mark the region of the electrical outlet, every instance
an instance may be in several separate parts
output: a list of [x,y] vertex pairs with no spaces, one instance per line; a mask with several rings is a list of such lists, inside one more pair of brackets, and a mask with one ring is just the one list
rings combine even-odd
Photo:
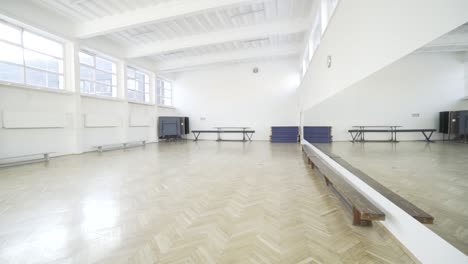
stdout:
[[420,116],[420,114],[418,113],[413,113],[411,116],[415,118],[421,117]]
[[200,117],[200,120],[205,121],[206,119],[206,117]]

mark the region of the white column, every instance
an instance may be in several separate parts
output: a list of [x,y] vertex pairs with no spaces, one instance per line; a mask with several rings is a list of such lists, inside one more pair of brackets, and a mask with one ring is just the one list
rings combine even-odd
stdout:
[[464,63],[464,75],[465,91],[465,98],[467,98],[468,100],[468,52],[465,52]]
[[79,80],[80,80],[79,69],[79,44],[72,42],[67,42],[65,45],[65,89],[70,92],[73,92],[74,104],[72,116],[73,120],[73,126],[72,124],[73,134],[73,140],[72,145],[73,153],[78,154],[83,152],[83,139],[84,119],[81,107],[80,85]]
[[121,142],[128,142],[129,140],[128,136],[129,132],[129,123],[130,113],[129,115],[130,108],[128,103],[127,80],[127,70],[126,72],[127,65],[124,60],[119,61],[117,66],[118,70],[118,85],[117,90],[118,88],[117,98],[122,99],[123,109],[123,119],[120,140],[121,138]]

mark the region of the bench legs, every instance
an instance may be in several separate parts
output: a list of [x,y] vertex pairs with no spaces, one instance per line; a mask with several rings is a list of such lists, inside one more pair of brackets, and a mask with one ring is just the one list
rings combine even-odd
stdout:
[[423,130],[422,133],[424,136],[427,142],[431,142],[434,143],[434,141],[431,141],[431,138],[433,134],[433,132],[431,132],[428,136]]
[[361,214],[357,209],[353,207],[352,209],[353,213],[353,225],[362,226],[371,226],[372,224],[373,223],[369,220],[365,220],[361,219]]
[[200,134],[200,132],[198,132],[198,133],[192,132],[195,138],[194,141],[198,141],[198,138]]

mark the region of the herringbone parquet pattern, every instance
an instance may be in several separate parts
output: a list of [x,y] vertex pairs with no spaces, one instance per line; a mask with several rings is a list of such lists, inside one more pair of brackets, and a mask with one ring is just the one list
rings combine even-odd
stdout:
[[297,144],[283,144],[275,145],[265,142],[241,143],[188,142],[184,143],[163,143],[125,152],[118,151],[101,154],[92,153],[55,159],[46,167],[40,164],[0,170],[0,263],[279,263],[410,263],[413,262],[383,228],[377,225],[371,228],[353,227],[349,216],[344,213],[339,202],[307,165]]

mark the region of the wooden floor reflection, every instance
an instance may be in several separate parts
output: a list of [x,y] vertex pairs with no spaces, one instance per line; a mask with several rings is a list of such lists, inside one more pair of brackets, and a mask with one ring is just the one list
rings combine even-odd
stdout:
[[381,183],[435,217],[435,225],[425,225],[435,232],[464,253],[468,255],[468,145],[463,144],[438,142],[433,144],[429,144],[425,142],[374,143],[334,142],[331,147],[333,152]]

